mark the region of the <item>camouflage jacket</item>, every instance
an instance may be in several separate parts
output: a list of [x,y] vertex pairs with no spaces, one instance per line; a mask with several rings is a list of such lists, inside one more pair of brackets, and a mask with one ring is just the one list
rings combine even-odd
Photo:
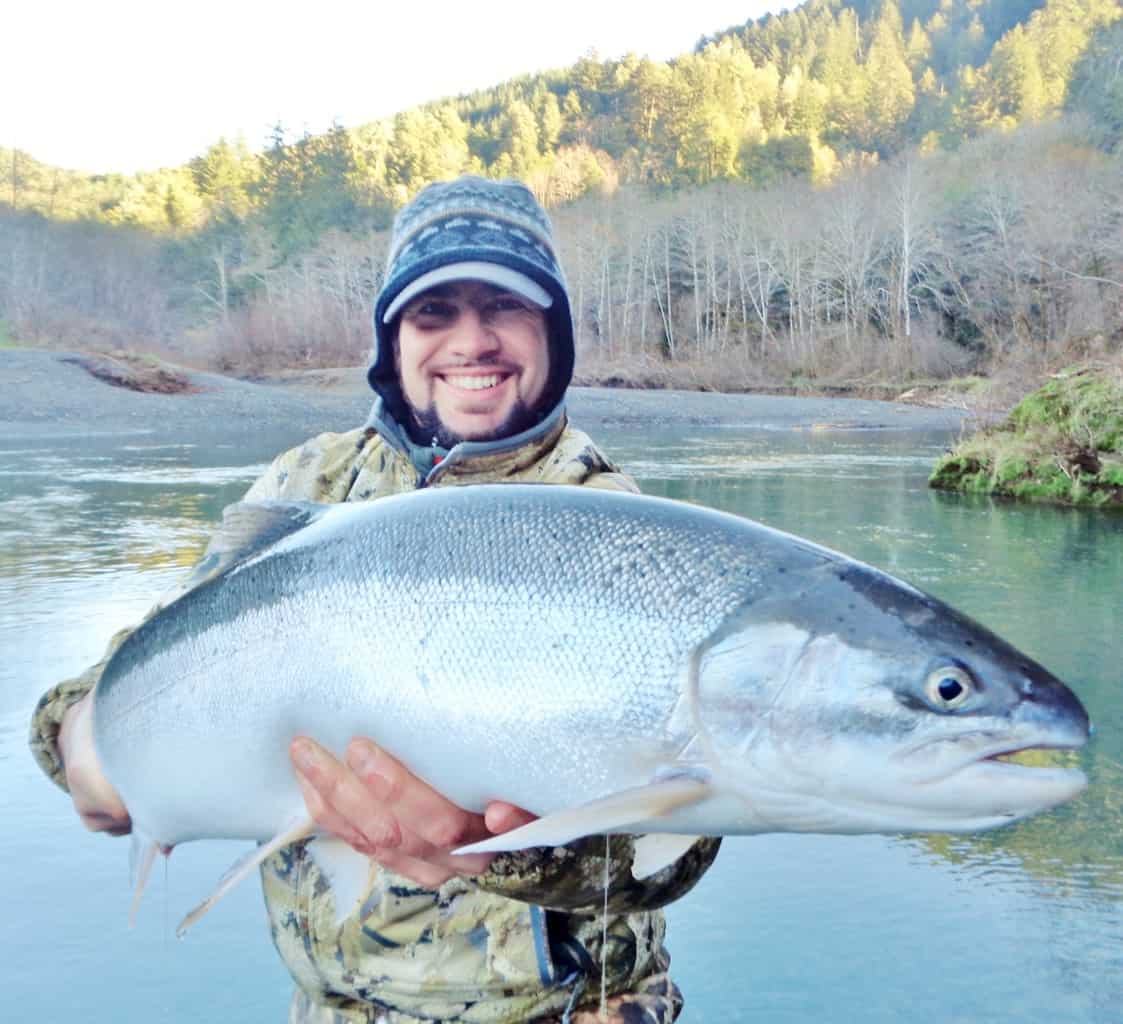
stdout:
[[[668,1022],[677,1018],[682,998],[667,976],[663,915],[657,909],[687,892],[716,856],[719,840],[700,840],[680,859],[641,883],[631,878],[631,838],[614,836],[607,850],[604,838],[594,837],[567,846],[500,855],[485,874],[472,880],[453,879],[434,892],[383,869],[361,907],[338,926],[334,920],[329,887],[300,842],[264,862],[262,880],[274,943],[297,984],[289,1021],[323,1024],[411,1024],[422,1021],[498,1022],[590,1019],[581,1010],[599,1002],[603,964],[612,1020]],[[560,483],[635,490],[635,484],[607,461],[586,435],[568,426],[560,414],[513,444],[460,444],[422,475],[408,449],[378,415],[378,405],[371,424],[349,433],[322,435],[278,457],[246,495],[247,500],[292,499],[332,502],[370,500],[419,487],[505,481]],[[91,688],[127,630],[113,637],[107,657],[76,679],[59,684],[41,699],[32,724],[31,748],[45,771],[64,786],[56,738],[64,711]],[[607,872],[609,916],[601,913]]]

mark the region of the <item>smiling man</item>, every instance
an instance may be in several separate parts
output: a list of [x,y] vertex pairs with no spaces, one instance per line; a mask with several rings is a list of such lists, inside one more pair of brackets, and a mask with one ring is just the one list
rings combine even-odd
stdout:
[[[483,817],[457,808],[365,737],[354,739],[341,760],[307,738],[296,737],[290,752],[310,812],[322,829],[340,836],[380,865],[365,900],[339,927],[334,920],[332,890],[301,842],[284,849],[262,865],[263,887],[275,944],[296,982],[289,1024],[417,1024],[424,1022],[592,1021],[604,966],[611,1021],[662,1024],[676,1019],[682,999],[668,976],[661,907],[690,889],[713,860],[719,840],[700,840],[677,861],[640,883],[631,877],[631,838],[613,841],[608,921],[601,917],[605,841],[596,837],[562,848],[454,858],[450,850],[530,820],[519,808],[493,803]],[[280,456],[247,493],[246,500],[366,501],[423,487],[516,481],[637,489],[565,416],[564,397],[573,373],[574,343],[570,303],[547,216],[524,185],[466,177],[425,188],[396,218],[385,279],[375,305],[375,346],[367,377],[377,397],[366,425],[348,433],[322,435]],[[43,697],[32,724],[32,747],[43,768],[70,793],[87,828],[118,835],[130,830],[129,814],[102,775],[91,740],[89,695],[105,660],[76,679],[59,684]],[[393,617],[370,628],[394,629]],[[111,653],[128,631],[113,638]]]
[[[484,454],[479,447],[456,451],[461,443],[497,444],[506,452],[538,439],[563,440],[565,448],[579,436],[582,445],[595,450],[586,437],[564,429],[563,399],[573,371],[574,343],[568,292],[555,253],[551,224],[542,209],[522,184],[467,177],[430,186],[397,215],[384,283],[375,305],[376,344],[368,379],[379,398],[369,423],[393,444],[404,438],[416,463],[418,446],[428,447],[437,454],[419,461],[425,471],[451,456],[454,464]],[[617,476],[612,485],[633,488],[598,451],[588,476],[606,472]]]
[[[549,364],[545,311],[537,302],[550,299],[527,279],[500,287],[480,281],[460,281],[431,287],[402,306],[395,347],[396,368],[414,432],[431,436],[435,445],[451,447],[461,439],[479,441],[493,440],[522,432],[534,424],[534,413],[547,387]],[[386,316],[392,317],[396,311],[392,305]]]

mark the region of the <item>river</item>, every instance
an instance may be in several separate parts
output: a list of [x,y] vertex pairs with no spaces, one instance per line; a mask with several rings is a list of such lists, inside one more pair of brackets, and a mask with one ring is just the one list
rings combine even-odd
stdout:
[[[805,1022],[1116,1022],[1123,993],[1123,701],[1119,701],[1123,647],[1123,515],[1012,505],[929,492],[924,478],[950,435],[910,431],[676,428],[655,432],[631,427],[598,432],[598,439],[649,492],[720,507],[808,537],[904,577],[984,622],[1070,683],[1089,708],[1098,733],[1079,759],[1092,784],[1076,803],[1020,825],[973,838],[765,836],[730,839],[698,889],[668,911],[674,975],[686,994],[685,1024],[718,1021]],[[136,927],[128,930],[128,843],[82,832],[65,798],[46,782],[26,751],[27,719],[40,692],[96,660],[113,630],[137,620],[153,600],[174,586],[204,546],[209,526],[292,437],[265,431],[250,445],[163,445],[141,431],[67,442],[31,434],[0,443],[0,651],[0,870],[10,886],[2,926],[4,1019],[50,1022],[281,1022],[290,983],[270,944],[258,888],[245,884],[181,942],[173,926],[245,845],[198,842],[176,850],[151,886]]]

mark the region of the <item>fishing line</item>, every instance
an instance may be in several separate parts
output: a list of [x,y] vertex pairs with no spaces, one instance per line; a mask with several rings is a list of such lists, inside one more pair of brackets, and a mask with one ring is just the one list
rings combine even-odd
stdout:
[[[163,894],[163,921],[162,938],[164,958],[165,977],[169,977],[172,970],[171,958],[173,954],[169,944],[170,920],[170,854],[165,854],[163,858],[164,875]],[[173,1004],[166,1001],[163,1016],[166,1021],[171,1021],[174,1010]],[[165,988],[169,993],[174,991],[174,987],[170,985]]]
[[608,942],[608,914],[610,871],[610,836],[606,833],[605,841],[603,892],[602,923],[601,978],[599,1016],[602,1021],[606,1019],[607,958]]

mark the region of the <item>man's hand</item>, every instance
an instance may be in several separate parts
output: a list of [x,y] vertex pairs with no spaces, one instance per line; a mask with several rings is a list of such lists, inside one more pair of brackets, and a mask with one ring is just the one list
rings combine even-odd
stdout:
[[128,834],[131,830],[131,819],[118,794],[103,774],[94,746],[92,713],[93,697],[92,692],[67,709],[60,724],[58,744],[66,776],[67,785],[76,810],[87,829],[117,835]]
[[386,868],[407,877],[430,889],[457,875],[469,876],[484,871],[494,854],[452,856],[449,851],[472,842],[507,831],[533,820],[533,815],[500,801],[489,805],[484,815],[473,814],[456,806],[411,773],[402,764],[367,739],[355,738],[347,748],[345,764],[310,739],[297,737],[289,748],[308,810],[320,828],[339,837]]

